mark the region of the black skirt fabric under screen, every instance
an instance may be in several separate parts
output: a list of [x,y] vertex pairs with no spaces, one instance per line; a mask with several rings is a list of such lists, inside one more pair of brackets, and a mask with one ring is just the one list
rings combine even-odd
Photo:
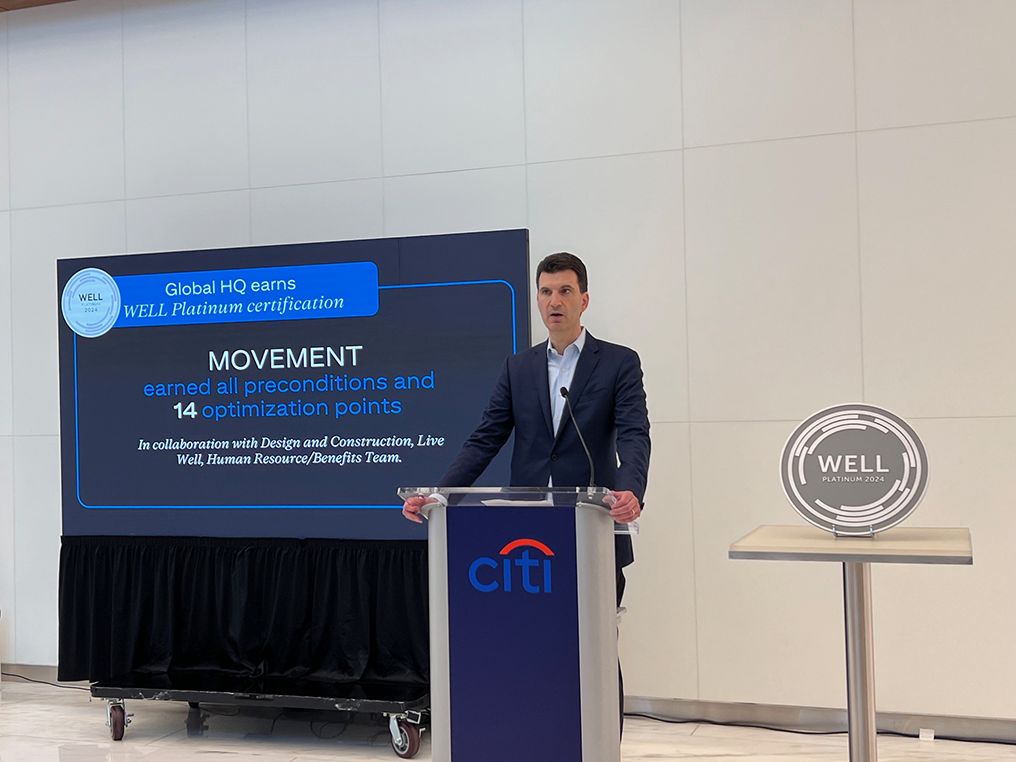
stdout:
[[182,537],[63,537],[60,564],[59,679],[98,681],[137,671],[156,673],[187,670],[211,670],[238,676],[351,682],[355,681],[426,685],[429,679],[427,548],[423,541],[233,539]]

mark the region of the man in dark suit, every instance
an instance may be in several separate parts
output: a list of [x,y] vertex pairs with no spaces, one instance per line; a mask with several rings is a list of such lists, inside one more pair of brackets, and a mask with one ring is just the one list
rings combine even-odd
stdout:
[[[628,348],[597,340],[581,326],[581,316],[589,304],[586,268],[579,258],[566,252],[547,256],[537,268],[538,307],[550,335],[547,341],[507,358],[481,420],[440,482],[440,486],[468,486],[473,484],[515,430],[515,441],[511,464],[511,484],[518,486],[585,486],[590,484],[590,465],[559,390],[567,387],[575,417],[594,461],[596,485],[611,488],[611,515],[618,523],[629,523],[640,517],[647,478],[650,453],[649,421],[638,353]],[[614,536],[618,607],[626,584],[622,568],[633,561],[631,539],[627,534]],[[404,503],[403,514],[420,523],[420,508],[433,498],[413,497]]]

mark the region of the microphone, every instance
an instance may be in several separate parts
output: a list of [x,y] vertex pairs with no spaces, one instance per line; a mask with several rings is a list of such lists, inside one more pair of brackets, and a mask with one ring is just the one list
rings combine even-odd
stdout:
[[569,411],[569,415],[589,462],[590,470],[590,488],[595,487],[595,469],[593,460],[590,452],[575,418],[569,397],[569,393],[567,387],[560,387],[560,393],[565,401]]

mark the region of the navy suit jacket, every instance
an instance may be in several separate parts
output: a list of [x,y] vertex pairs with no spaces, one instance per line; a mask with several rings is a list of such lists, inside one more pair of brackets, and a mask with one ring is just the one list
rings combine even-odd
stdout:
[[[515,431],[510,480],[512,486],[547,486],[552,475],[555,487],[588,486],[590,479],[589,463],[565,407],[558,431],[553,431],[548,372],[547,341],[507,358],[476,430],[472,433],[442,479],[439,486],[471,486]],[[590,450],[595,466],[596,485],[619,491],[630,490],[642,504],[646,486],[650,454],[649,422],[639,356],[633,349],[595,339],[589,332],[578,360],[569,393],[576,420]],[[629,535],[615,537],[616,564],[622,568],[634,559]]]

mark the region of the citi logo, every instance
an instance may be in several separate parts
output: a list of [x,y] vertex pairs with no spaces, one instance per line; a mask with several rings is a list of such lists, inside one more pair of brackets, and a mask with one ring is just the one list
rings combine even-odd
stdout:
[[[513,592],[513,585],[518,581],[525,592],[535,594],[552,592],[552,563],[553,551],[544,543],[531,539],[519,539],[506,544],[500,551],[500,559],[481,557],[472,562],[469,569],[469,580],[474,588],[486,594],[500,589],[508,593]],[[509,554],[519,548],[525,548],[519,558],[508,558]],[[530,549],[535,549],[543,555],[544,559],[532,558]]]

